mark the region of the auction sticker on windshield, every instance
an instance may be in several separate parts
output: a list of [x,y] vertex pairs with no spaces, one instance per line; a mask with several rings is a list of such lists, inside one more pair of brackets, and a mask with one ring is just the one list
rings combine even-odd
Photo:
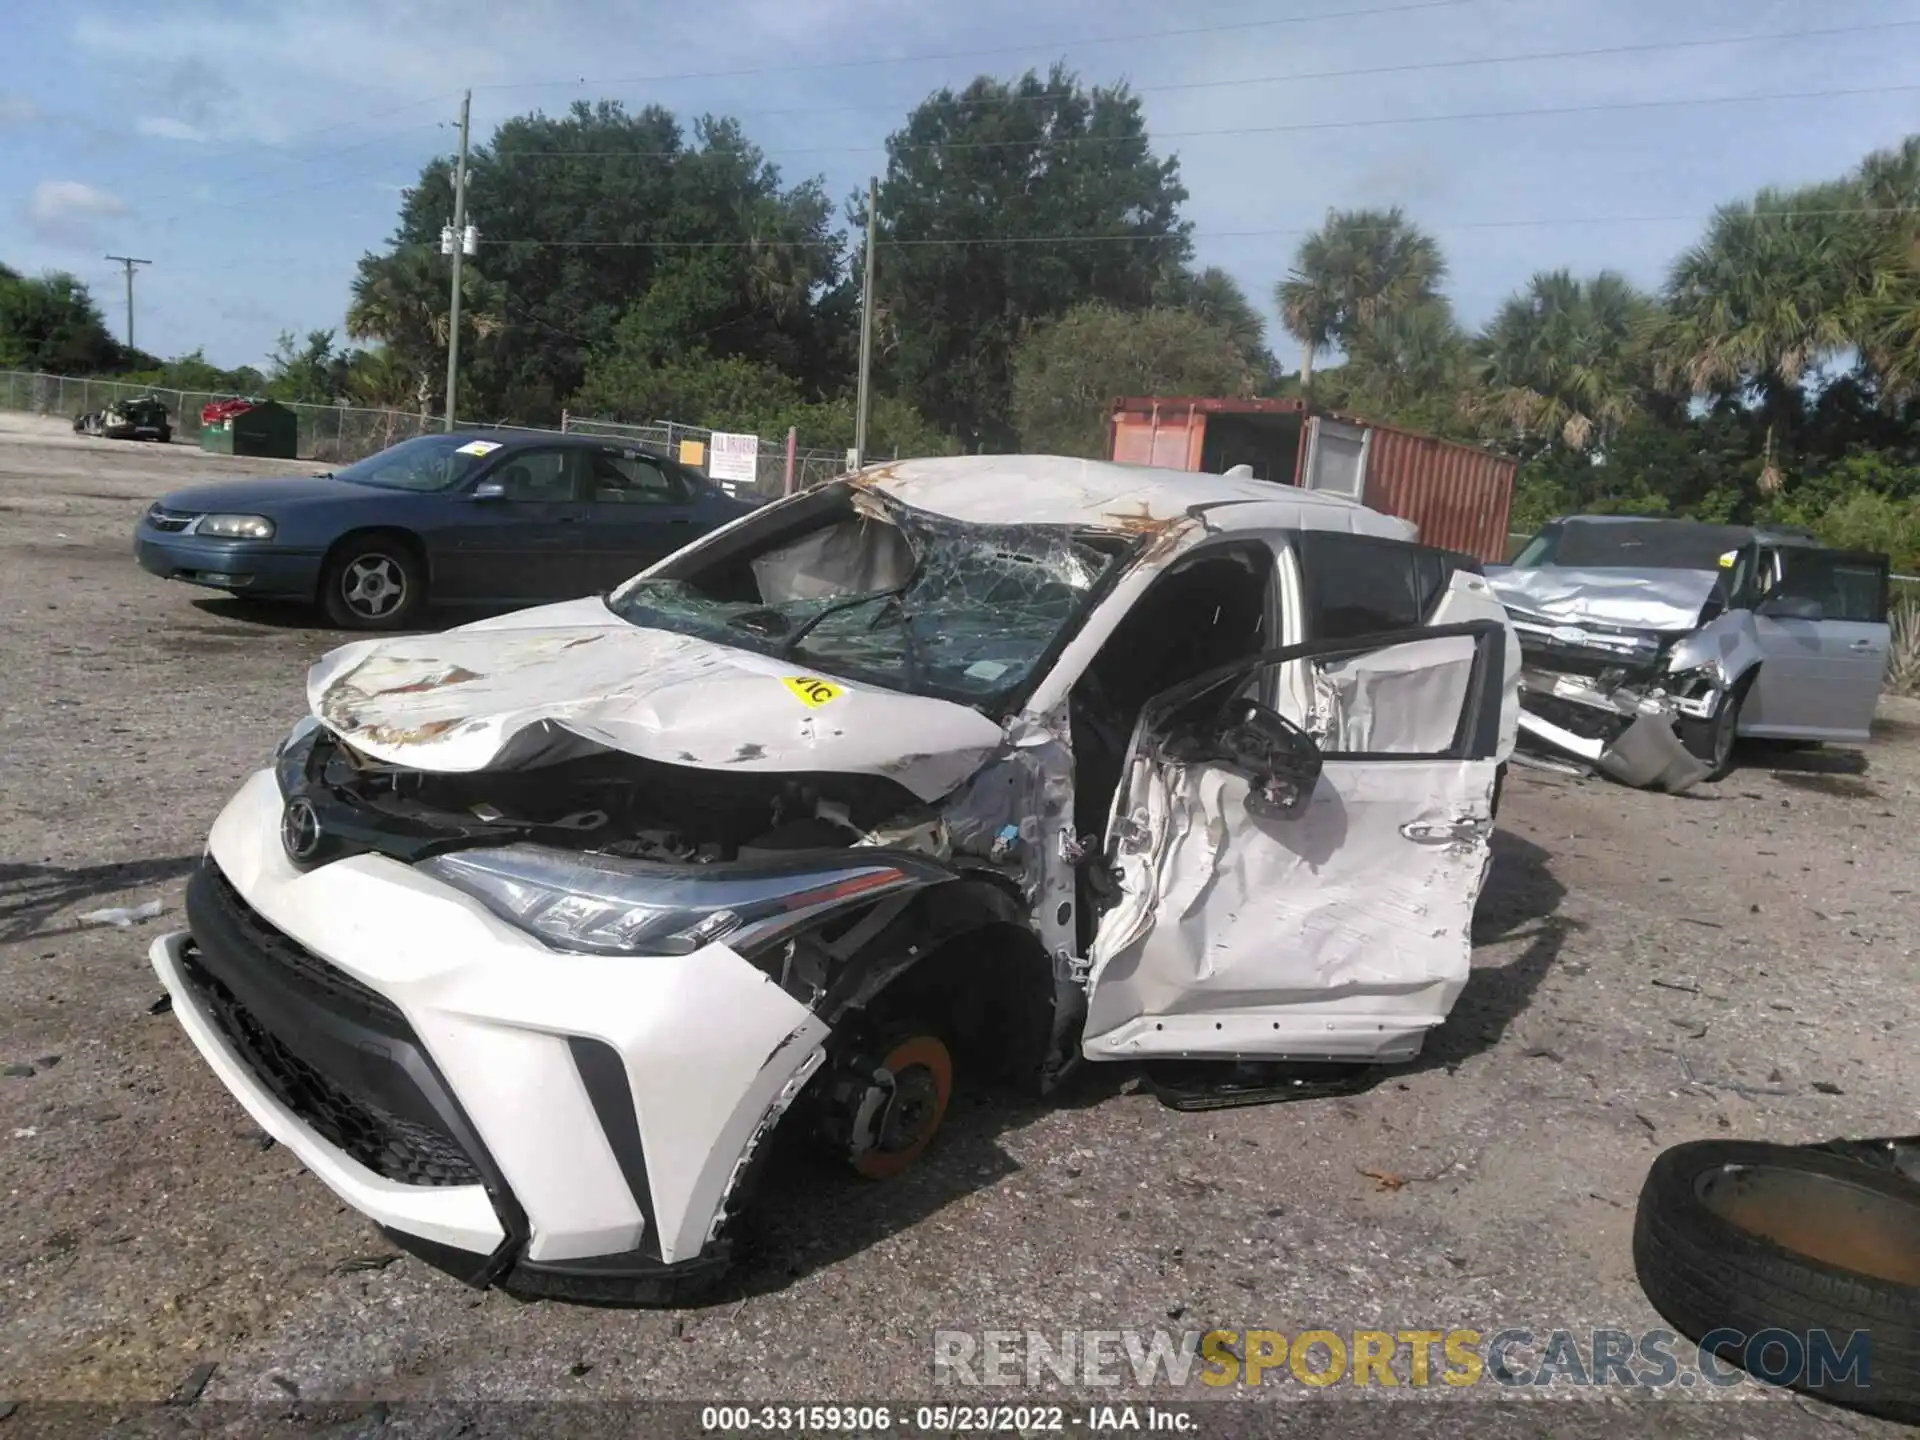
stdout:
[[818,678],[804,677],[783,677],[785,685],[809,708],[819,708],[844,694],[844,688]]
[[502,447],[500,443],[482,440],[476,440],[458,447],[456,453],[484,456]]

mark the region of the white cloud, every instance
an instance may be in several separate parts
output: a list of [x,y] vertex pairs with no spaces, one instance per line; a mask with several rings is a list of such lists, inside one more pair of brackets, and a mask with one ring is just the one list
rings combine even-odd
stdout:
[[191,142],[201,142],[207,138],[205,132],[195,126],[180,120],[168,117],[143,117],[136,123],[136,131],[141,135],[162,139]]
[[30,124],[40,117],[40,109],[30,97],[11,94],[0,94],[0,127]]
[[24,207],[25,218],[30,228],[43,239],[58,242],[80,243],[89,239],[97,222],[130,214],[128,205],[116,195],[78,181],[42,181],[32,191]]

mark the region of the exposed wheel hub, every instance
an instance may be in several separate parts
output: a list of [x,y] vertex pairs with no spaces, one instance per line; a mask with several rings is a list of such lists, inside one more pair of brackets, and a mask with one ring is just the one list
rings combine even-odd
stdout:
[[952,1065],[946,1046],[932,1035],[916,1034],[861,1053],[847,1061],[828,1090],[822,1132],[827,1144],[846,1157],[856,1171],[867,1178],[889,1178],[907,1168],[927,1148],[943,1119],[952,1092]]

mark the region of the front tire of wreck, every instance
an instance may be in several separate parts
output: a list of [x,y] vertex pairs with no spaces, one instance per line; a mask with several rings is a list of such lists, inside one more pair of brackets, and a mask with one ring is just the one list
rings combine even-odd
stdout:
[[1750,670],[1724,694],[1713,716],[1706,720],[1682,719],[1679,724],[1680,738],[1687,751],[1709,767],[1703,781],[1710,783],[1725,779],[1734,769],[1740,714],[1756,673]]

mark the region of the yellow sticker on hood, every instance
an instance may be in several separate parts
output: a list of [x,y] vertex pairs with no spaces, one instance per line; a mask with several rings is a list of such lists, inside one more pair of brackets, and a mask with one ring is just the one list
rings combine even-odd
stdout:
[[844,694],[844,688],[814,677],[783,677],[783,682],[808,708],[819,708]]

